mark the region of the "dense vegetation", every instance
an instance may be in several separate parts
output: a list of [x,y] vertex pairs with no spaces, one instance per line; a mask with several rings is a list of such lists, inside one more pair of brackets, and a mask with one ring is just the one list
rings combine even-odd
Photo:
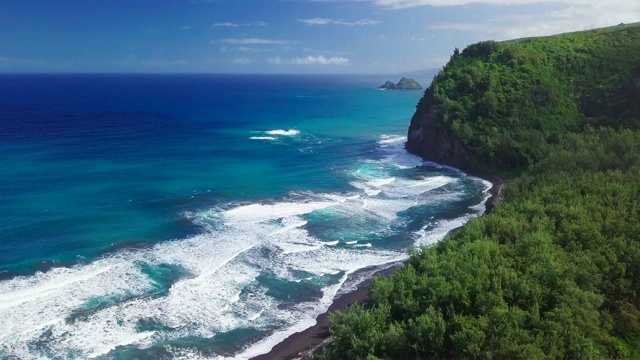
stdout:
[[621,27],[506,43],[487,42],[469,46],[460,54],[456,52],[444,70],[438,75],[419,104],[414,121],[432,106],[437,107],[440,124],[490,169],[506,172],[519,168],[523,174],[508,181],[503,200],[491,214],[471,221],[452,236],[431,247],[414,251],[405,265],[390,277],[375,277],[370,292],[370,307],[357,306],[333,316],[334,345],[319,356],[324,359],[582,359],[621,358],[640,359],[640,27]]
[[551,37],[527,39],[509,43],[483,42],[469,46],[460,53],[456,50],[446,68],[438,74],[417,107],[410,126],[416,128],[429,107],[435,107],[438,115],[438,124],[446,133],[459,140],[466,149],[488,169],[503,170],[529,166],[541,160],[545,154],[545,144],[557,140],[558,136],[568,132],[580,132],[588,125],[638,128],[640,113],[640,25],[566,34]]

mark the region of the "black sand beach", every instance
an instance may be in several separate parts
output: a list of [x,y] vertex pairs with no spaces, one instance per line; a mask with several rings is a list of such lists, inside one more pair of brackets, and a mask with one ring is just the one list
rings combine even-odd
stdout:
[[[301,353],[316,347],[325,341],[330,335],[328,318],[330,313],[339,310],[343,310],[356,303],[365,303],[368,299],[368,292],[371,281],[370,279],[360,284],[355,291],[340,296],[329,308],[327,312],[319,315],[316,319],[317,324],[303,331],[293,334],[277,345],[268,353],[252,358],[252,360],[286,360],[302,358]],[[494,177],[482,177],[486,180],[490,181],[493,185],[489,191],[491,196],[486,203],[486,208],[484,216],[492,212],[497,202],[501,200],[501,193],[504,184],[501,179]],[[376,273],[376,275],[390,275],[399,267],[396,266]]]

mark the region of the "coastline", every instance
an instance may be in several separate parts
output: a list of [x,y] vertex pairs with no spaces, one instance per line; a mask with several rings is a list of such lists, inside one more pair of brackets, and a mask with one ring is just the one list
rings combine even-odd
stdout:
[[[367,302],[369,288],[371,284],[372,278],[369,278],[358,285],[356,290],[339,296],[331,305],[327,311],[317,316],[315,325],[300,332],[292,334],[287,338],[273,347],[268,353],[251,358],[251,360],[279,360],[310,359],[310,357],[305,357],[303,353],[310,352],[322,346],[324,342],[330,338],[329,325],[329,314],[336,311],[345,310],[350,306],[358,303],[362,304]],[[386,269],[378,271],[373,275],[390,275],[398,269],[402,264],[398,264]]]
[[[358,303],[362,304],[368,302],[368,294],[371,283],[371,277],[358,285],[357,289],[353,291],[342,295],[333,302],[327,311],[319,315],[316,319],[316,324],[300,332],[295,333],[276,345],[267,353],[251,358],[251,360],[303,360],[312,359],[311,355],[317,350],[330,343],[329,319],[329,314],[341,310],[345,310],[350,306]],[[499,178],[491,176],[481,176],[469,174],[490,182],[492,186],[489,192],[490,195],[485,204],[485,211],[481,216],[489,214],[493,211],[495,207],[502,199],[502,191],[504,187],[504,182]],[[402,265],[398,265],[375,273],[371,276],[376,276],[380,275],[389,276]],[[451,236],[459,227],[450,231],[446,236]]]

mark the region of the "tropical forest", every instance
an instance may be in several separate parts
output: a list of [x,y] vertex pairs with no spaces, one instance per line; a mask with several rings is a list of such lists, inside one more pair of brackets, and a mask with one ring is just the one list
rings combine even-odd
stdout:
[[[430,160],[430,148],[442,152],[432,158],[446,164],[465,164],[470,173],[499,178],[504,185],[490,213],[472,220],[436,245],[412,250],[406,263],[393,275],[375,277],[369,292],[369,302],[332,315],[333,344],[317,357],[325,359],[640,359],[640,25],[620,25],[615,27],[503,42],[487,41],[473,44],[461,51],[455,49],[447,65],[438,73],[420,101],[410,123],[408,149]],[[420,132],[435,132],[421,140]]]

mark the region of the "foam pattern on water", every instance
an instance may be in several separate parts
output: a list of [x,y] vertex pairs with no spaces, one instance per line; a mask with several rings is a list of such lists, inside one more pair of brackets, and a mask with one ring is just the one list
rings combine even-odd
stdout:
[[[93,358],[109,354],[123,346],[133,346],[143,349],[184,338],[209,338],[236,329],[256,329],[264,334],[234,357],[241,359],[263,354],[290,335],[313,325],[317,315],[327,310],[337,293],[354,288],[377,268],[387,267],[406,258],[406,252],[388,249],[384,239],[402,224],[398,215],[414,206],[452,201],[463,195],[456,188],[460,177],[452,173],[432,176],[418,172],[407,176],[403,171],[422,164],[420,159],[405,153],[402,137],[384,136],[379,141],[379,158],[362,162],[346,175],[354,191],[345,193],[292,193],[286,198],[246,204],[231,203],[201,212],[190,213],[188,217],[205,228],[204,233],[189,238],[161,243],[147,249],[121,250],[89,263],[69,268],[60,267],[30,276],[23,276],[0,282],[0,356],[12,355],[22,358]],[[455,219],[429,224],[416,233],[408,233],[415,245],[431,245],[448,233],[485,209],[479,204],[469,213]],[[213,358],[198,351],[166,345],[166,349],[177,358]],[[181,269],[162,279],[154,278],[150,269]],[[293,136],[299,134],[293,130],[275,130],[266,133],[278,136]],[[308,289],[297,301],[290,300],[291,289]]]

